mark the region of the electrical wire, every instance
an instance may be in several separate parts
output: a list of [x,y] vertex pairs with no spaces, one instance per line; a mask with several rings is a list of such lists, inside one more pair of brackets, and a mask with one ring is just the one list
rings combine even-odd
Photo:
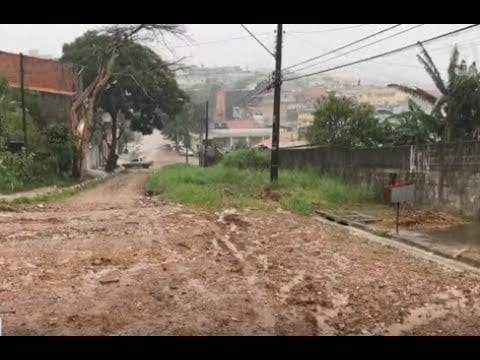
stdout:
[[307,66],[296,70],[296,71],[300,71],[317,66],[320,64],[324,63],[337,58],[343,56],[347,55],[365,48],[381,42],[388,39],[395,37],[407,32],[415,29],[424,25],[426,24],[419,24],[403,30],[385,37],[359,47],[337,55],[330,58]]
[[315,60],[320,58],[331,54],[344,49],[351,46],[368,39],[378,35],[385,32],[402,25],[403,24],[395,24],[397,25],[390,26],[379,31],[349,43],[342,46],[329,51],[318,56],[313,57],[296,64],[292,65],[289,66],[283,69],[284,70],[290,69],[304,64]]
[[240,24],[251,36],[251,37],[259,43],[268,53],[274,57],[275,57],[274,53],[265,45],[255,36],[255,34],[250,31],[244,24]]
[[289,33],[304,34],[323,33],[338,31],[356,28],[364,27],[374,25],[372,24],[360,24],[356,25],[341,27],[326,29],[321,30],[305,31],[293,31]]
[[[247,39],[251,37],[249,36],[236,36],[238,37],[234,37],[216,40],[209,41],[192,44],[172,46],[172,48],[176,48],[193,47],[207,45],[220,43],[233,41],[236,40]],[[271,32],[262,32],[264,33],[259,33],[255,35],[257,36],[271,35]]]
[[385,52],[378,54],[365,58],[348,63],[340,65],[319,71],[311,73],[301,75],[291,78],[284,79],[283,81],[290,81],[320,74],[354,65],[390,55],[408,50],[417,46],[421,43],[423,44],[438,40],[439,39],[451,36],[458,33],[465,31],[478,26],[480,24],[474,24],[469,26],[468,26],[455,30],[421,41],[401,47]]

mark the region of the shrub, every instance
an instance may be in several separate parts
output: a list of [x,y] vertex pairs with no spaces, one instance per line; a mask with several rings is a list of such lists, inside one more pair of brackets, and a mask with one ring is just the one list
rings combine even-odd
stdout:
[[270,153],[268,150],[258,149],[241,149],[228,154],[223,157],[221,164],[225,166],[240,169],[265,170],[270,167]]
[[[55,158],[58,165],[58,172],[63,175],[65,175],[70,172],[73,164],[73,143],[70,130],[67,126],[60,124],[56,124],[49,127],[46,132],[46,137],[47,147],[52,153],[52,158]],[[49,159],[50,161],[53,159]]]
[[33,180],[34,176],[34,154],[24,154],[26,153],[13,154],[6,152],[0,154],[0,191],[12,191],[25,186],[26,182]]

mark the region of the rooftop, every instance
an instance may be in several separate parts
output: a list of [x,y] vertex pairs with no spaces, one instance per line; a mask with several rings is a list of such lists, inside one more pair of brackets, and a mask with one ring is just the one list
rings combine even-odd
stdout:
[[226,122],[228,129],[255,129],[260,127],[258,125],[254,120],[250,119],[239,119],[237,120],[231,120]]
[[212,129],[209,133],[209,137],[214,138],[240,137],[255,136],[272,136],[272,128],[256,128],[254,129]]

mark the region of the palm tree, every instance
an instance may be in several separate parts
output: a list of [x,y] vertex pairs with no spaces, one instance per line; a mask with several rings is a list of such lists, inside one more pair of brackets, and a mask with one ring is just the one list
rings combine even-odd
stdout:
[[415,102],[411,98],[408,101],[408,110],[398,113],[386,110],[379,110],[377,114],[385,116],[382,122],[386,136],[386,142],[395,145],[434,143],[438,141],[441,133],[440,125],[437,118],[427,113]]
[[418,60],[424,67],[441,95],[436,96],[418,87],[410,87],[397,84],[390,84],[387,86],[395,88],[408,94],[415,98],[421,99],[432,106],[431,114],[437,121],[442,130],[442,136],[444,141],[449,142],[452,138],[452,131],[455,130],[455,137],[459,138],[471,137],[478,133],[480,114],[480,77],[474,61],[468,68],[464,59],[459,63],[459,52],[457,47],[455,46],[449,62],[448,71],[448,82],[443,80],[438,69],[427,51],[421,43],[418,43],[422,50],[421,54],[417,55]]

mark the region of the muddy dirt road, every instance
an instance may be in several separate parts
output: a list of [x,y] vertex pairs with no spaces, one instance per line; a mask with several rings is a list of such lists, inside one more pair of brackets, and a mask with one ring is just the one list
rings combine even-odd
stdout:
[[[120,176],[66,201],[29,209],[23,212],[0,212],[0,311],[4,335],[234,335],[435,334],[480,334],[479,277],[447,270],[439,266],[372,243],[311,219],[279,211],[271,213],[253,210],[223,216],[174,204],[157,202],[144,196],[143,183],[149,174],[140,172]],[[172,153],[159,152],[156,159],[157,166],[183,160]]]

